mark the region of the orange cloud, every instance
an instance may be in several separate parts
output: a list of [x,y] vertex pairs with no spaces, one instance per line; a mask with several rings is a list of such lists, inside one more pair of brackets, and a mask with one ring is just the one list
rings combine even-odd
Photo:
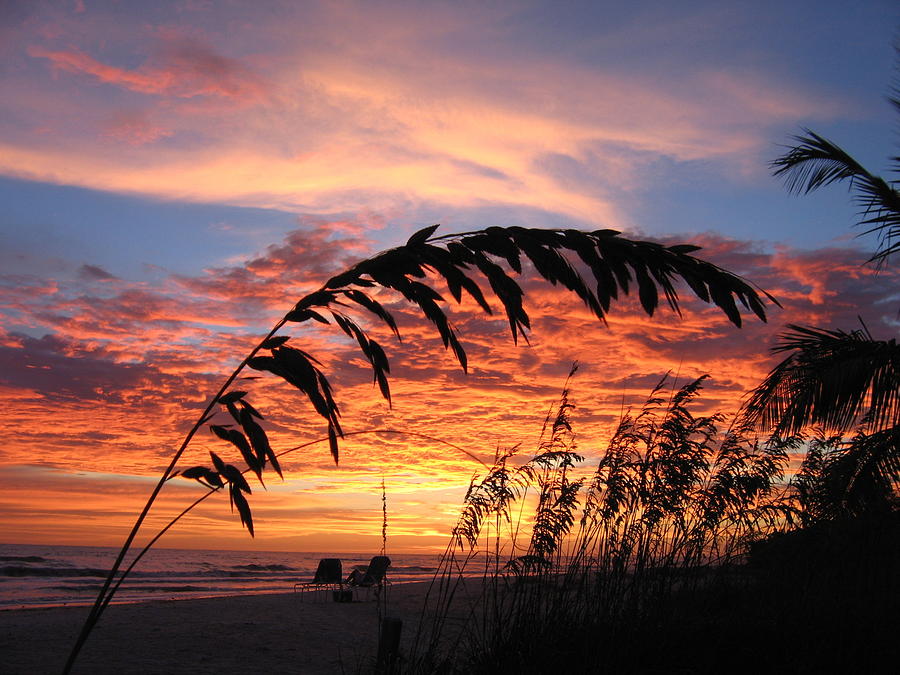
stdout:
[[[382,400],[356,344],[331,327],[286,327],[294,342],[320,359],[333,384],[348,437],[342,444],[341,466],[335,467],[328,451],[324,427],[304,396],[276,379],[253,372],[236,384],[265,416],[264,425],[277,452],[319,439],[320,442],[284,456],[285,483],[270,478],[267,491],[255,485],[251,502],[258,517],[259,546],[312,546],[337,530],[345,543],[376,525],[379,505],[377,487],[384,475],[404,542],[439,542],[438,532],[448,532],[468,480],[481,466],[464,453],[416,434],[447,440],[488,462],[498,447],[521,446],[524,455],[535,448],[540,427],[574,359],[583,365],[571,387],[578,444],[590,463],[603,446],[622,410],[640,404],[665,371],[673,371],[681,382],[711,372],[698,412],[735,412],[742,396],[761,379],[773,361],[766,353],[784,318],[851,328],[861,307],[873,308],[865,318],[874,332],[890,324],[894,311],[881,301],[893,294],[895,273],[859,273],[853,251],[765,252],[748,245],[706,235],[702,256],[754,279],[784,302],[784,314],[772,308],[770,325],[749,320],[742,330],[729,325],[720,312],[684,294],[681,319],[664,308],[647,318],[634,298],[624,298],[612,308],[605,328],[576,300],[538,280],[522,277],[533,328],[529,344],[512,345],[504,317],[479,314],[471,301],[448,310],[469,355],[469,374],[464,376],[430,324],[396,297],[380,292],[379,299],[395,314],[404,340],[401,344],[382,326],[369,326],[391,359],[393,407]],[[0,386],[13,436],[0,450],[2,467],[33,465],[77,482],[104,523],[92,541],[108,543],[127,526],[134,504],[121,498],[133,480],[145,481],[160,470],[221,379],[264,332],[263,317],[274,319],[307,290],[350,263],[370,242],[359,236],[333,236],[326,221],[290,233],[282,243],[243,263],[165,280],[155,286],[112,279],[97,283],[101,270],[57,282],[50,293],[17,295],[11,302],[25,323],[53,333],[41,338],[7,330],[0,345]],[[221,499],[189,521],[169,544],[249,546]],[[46,514],[58,508],[58,518],[76,528],[81,512],[68,513],[62,479],[39,488],[20,487],[6,502],[35,500],[48,505],[28,518],[28,527],[48,538],[60,532]],[[238,453],[204,430],[194,441],[181,466],[208,463],[210,449],[239,464]],[[153,522],[160,526],[177,502],[201,488],[177,478]],[[830,301],[822,305],[807,284],[814,274]],[[77,477],[86,470],[106,476],[100,484]],[[385,428],[414,434],[352,433]],[[30,509],[8,504],[10,514]]]

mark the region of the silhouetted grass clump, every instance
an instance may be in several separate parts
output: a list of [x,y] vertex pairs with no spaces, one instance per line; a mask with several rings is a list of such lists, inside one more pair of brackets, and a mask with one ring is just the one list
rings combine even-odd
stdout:
[[[789,451],[801,445],[799,439],[757,441],[747,428],[724,428],[722,415],[696,416],[691,411],[704,377],[667,394],[665,377],[638,412],[623,417],[590,476],[579,473],[584,458],[577,451],[568,389],[564,390],[555,415],[548,416],[535,456],[517,464],[518,448],[498,452],[492,469],[482,478],[472,482],[431,593],[417,643],[405,665],[409,672],[521,673],[584,672],[773,672],[832,672],[833,664],[875,662],[842,648],[843,636],[860,640],[864,632],[889,637],[864,610],[882,589],[897,598],[896,518],[890,535],[882,526],[851,527],[857,535],[839,556],[835,548],[847,533],[837,528],[825,534],[802,532],[820,544],[810,546],[791,531],[802,522],[796,488],[782,482]],[[876,551],[879,574],[872,576],[865,556]]]

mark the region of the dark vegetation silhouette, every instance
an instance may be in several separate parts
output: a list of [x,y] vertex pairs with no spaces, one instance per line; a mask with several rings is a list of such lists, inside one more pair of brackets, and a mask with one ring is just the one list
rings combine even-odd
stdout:
[[[636,292],[643,311],[652,316],[663,298],[672,311],[681,313],[675,283],[683,281],[698,299],[716,306],[737,326],[742,325],[741,307],[765,321],[765,301],[775,299],[728,271],[691,255],[700,248],[692,245],[665,246],[623,238],[614,230],[592,231],[490,227],[484,230],[435,237],[436,225],[413,234],[405,245],[382,252],[329,279],[321,288],[299,300],[240,363],[211,398],[170,461],[138,517],[99,592],[64,668],[69,673],[83,644],[133,566],[172,525],[209,495],[227,490],[232,509],[236,508],[242,524],[253,534],[253,517],[247,496],[252,492],[246,475],[253,474],[261,484],[267,469],[281,475],[280,465],[263,426],[263,415],[250,403],[250,393],[232,386],[245,368],[277,376],[302,392],[323,422],[332,456],[337,463],[343,430],[339,407],[321,361],[292,343],[290,335],[276,333],[289,324],[333,324],[355,342],[372,369],[380,393],[390,404],[389,363],[384,347],[370,337],[357,315],[385,324],[400,339],[395,321],[381,294],[416,307],[435,328],[445,348],[451,351],[464,371],[467,367],[466,352],[444,309],[444,291],[460,304],[464,292],[487,314],[493,314],[497,302],[505,313],[514,342],[526,337],[531,323],[524,305],[524,291],[515,278],[530,272],[575,294],[602,323],[618,296]],[[209,490],[152,538],[129,566],[123,564],[147,515],[166,482],[179,475],[196,480]],[[222,454],[211,452],[211,465],[177,469],[178,462],[199,430],[206,425],[224,443]],[[535,555],[549,555],[552,538],[545,537],[535,544]],[[566,518],[565,507],[545,524],[551,532],[556,518]],[[227,458],[228,454],[240,456],[244,469]],[[557,499],[554,486],[547,484],[548,499]],[[551,454],[545,471],[556,476]],[[212,423],[216,415],[225,415],[225,421]],[[560,486],[570,494],[573,486]]]
[[427,597],[417,634],[396,673],[640,673],[879,672],[898,657],[896,642],[900,525],[896,518],[833,523],[828,531],[805,526],[809,503],[800,488],[802,479],[783,481],[790,454],[802,450],[803,438],[771,436],[762,441],[739,414],[730,426],[722,414],[696,415],[693,411],[707,375],[677,388],[664,377],[638,412],[627,411],[588,475],[577,471],[585,460],[578,451],[576,413],[567,381],[554,415],[548,416],[534,455],[523,462],[520,448],[498,449],[493,467],[471,482],[457,523]]
[[[787,355],[750,395],[743,414],[760,429],[770,429],[777,434],[794,434],[814,428],[818,433],[802,471],[802,490],[810,502],[810,517],[829,519],[897,508],[897,492],[900,473],[900,348],[895,339],[875,339],[860,318],[863,327],[850,331],[790,325],[772,352]],[[774,175],[783,177],[790,192],[807,193],[837,182],[847,182],[861,213],[858,225],[866,229],[860,234],[877,236],[878,248],[865,263],[882,269],[900,249],[900,195],[896,183],[871,173],[839,146],[807,129],[804,135],[795,138],[797,144],[773,162]],[[893,172],[900,172],[900,157],[892,157]],[[890,97],[890,104],[900,113],[900,98]]]
[[[785,485],[779,482],[796,439],[759,442],[748,428],[722,428],[722,414],[696,416],[692,411],[707,375],[678,387],[664,376],[639,411],[624,414],[591,473],[577,472],[585,458],[577,452],[574,410],[568,380],[553,414],[547,418],[534,456],[520,462],[520,448],[499,449],[490,471],[472,482],[430,592],[420,629],[403,671],[419,673],[672,672],[705,672],[709,654],[695,654],[692,662],[682,662],[686,652],[666,646],[683,622],[701,622],[710,596],[743,586],[739,567],[750,542],[790,526],[795,509]],[[720,665],[715,672],[734,672]]]

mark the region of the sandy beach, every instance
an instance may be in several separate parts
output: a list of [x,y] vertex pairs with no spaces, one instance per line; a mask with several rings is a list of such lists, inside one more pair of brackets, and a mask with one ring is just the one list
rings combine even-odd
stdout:
[[[322,674],[372,672],[377,649],[378,605],[373,595],[348,604],[292,594],[273,594],[188,600],[174,600],[114,606],[108,609],[82,651],[74,671],[81,674],[184,673],[285,673]],[[82,607],[62,607],[0,611],[0,651],[3,673],[29,675],[60,672],[89,609]],[[386,595],[384,614],[403,619],[402,644],[408,647],[413,641],[428,583],[394,584]]]

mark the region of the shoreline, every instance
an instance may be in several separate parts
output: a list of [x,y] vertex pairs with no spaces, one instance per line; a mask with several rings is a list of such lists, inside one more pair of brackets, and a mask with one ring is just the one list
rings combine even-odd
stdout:
[[[228,592],[193,595],[181,597],[175,595],[123,600],[114,599],[109,606],[140,605],[161,602],[188,602],[196,600],[204,600],[263,595],[280,595],[291,596],[295,593],[291,591],[256,589],[256,590],[238,593]],[[24,604],[13,606],[0,606],[0,613],[52,609],[82,609],[92,607],[96,599],[92,596],[90,599],[56,603],[42,603]],[[395,589],[416,584],[430,584],[431,580],[403,580],[392,582],[390,587]]]
[[[294,672],[312,675],[369,671],[376,655],[379,618],[389,616],[403,620],[401,649],[408,648],[414,640],[430,581],[392,584],[387,591],[381,614],[373,593],[365,600],[341,603],[288,593],[267,593],[194,599],[155,600],[109,606],[82,651],[72,672],[81,674],[162,673],[203,673]],[[4,672],[12,674],[60,673],[89,608],[85,607],[61,606],[49,608],[24,608],[0,612],[0,651],[4,656]]]

